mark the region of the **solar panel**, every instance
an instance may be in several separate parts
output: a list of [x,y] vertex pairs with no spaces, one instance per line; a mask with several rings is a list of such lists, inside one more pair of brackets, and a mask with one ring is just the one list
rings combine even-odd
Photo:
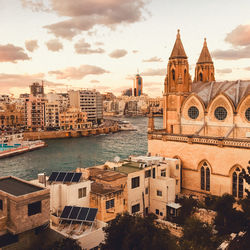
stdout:
[[71,181],[74,182],[79,182],[80,179],[82,175],[82,173],[75,173]]
[[70,213],[72,209],[72,206],[65,206],[63,211],[60,217],[61,218],[66,218],[64,219],[68,218]]
[[55,181],[56,178],[59,173],[57,172],[52,172],[52,173],[49,178],[48,181]]
[[98,209],[94,208],[90,208],[90,210],[86,219],[86,221],[92,221],[90,222],[94,221],[96,216],[97,212]]
[[67,173],[66,177],[64,178],[64,182],[71,182],[72,178],[74,174],[75,173]]
[[80,220],[84,220],[83,221],[85,220],[89,210],[89,208],[83,207],[82,207],[80,212],[78,216],[79,221]]
[[75,221],[88,222],[92,222],[95,220],[98,209],[96,208],[91,208],[72,206],[65,206],[62,213],[60,217],[60,219],[64,220]]
[[67,173],[65,172],[60,172],[55,181],[63,181]]
[[81,208],[79,207],[73,207],[73,208],[70,214],[69,219],[75,220],[76,219],[77,219],[78,214]]

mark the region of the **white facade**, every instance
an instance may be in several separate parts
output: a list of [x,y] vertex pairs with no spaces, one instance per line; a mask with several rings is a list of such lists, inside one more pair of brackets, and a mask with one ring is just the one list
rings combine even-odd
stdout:
[[[72,206],[89,207],[89,195],[91,187],[91,181],[87,180],[83,180],[85,181],[81,181],[78,183],[73,183],[69,184],[57,183],[50,185],[50,201],[51,209],[52,213],[57,213],[58,211],[62,211],[65,206]],[[81,189],[85,189],[86,190],[85,196],[84,193],[85,191],[78,191]],[[80,193],[82,194],[84,195],[80,195]]]
[[59,112],[61,112],[66,111],[69,107],[70,106],[69,97],[67,93],[48,93],[46,96],[48,100],[48,102],[53,103],[57,103],[59,107]]
[[80,90],[78,91],[69,91],[69,94],[70,106],[76,108],[80,108],[82,112],[87,112],[88,120],[94,123],[96,123],[100,122],[103,118],[103,98],[101,94],[97,91],[93,90]]

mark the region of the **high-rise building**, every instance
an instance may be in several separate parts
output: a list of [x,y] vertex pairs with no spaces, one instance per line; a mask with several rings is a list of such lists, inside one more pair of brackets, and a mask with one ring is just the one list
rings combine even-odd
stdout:
[[143,93],[143,82],[142,77],[138,74],[137,74],[134,80],[134,85],[133,90],[134,88],[133,95],[136,96],[141,96]]
[[32,94],[34,96],[40,95],[44,95],[44,90],[43,81],[41,85],[37,82],[35,82],[31,85],[30,86],[30,94]]
[[78,91],[69,91],[69,94],[70,106],[76,108],[80,108],[81,110],[82,111],[87,113],[88,121],[92,122],[94,124],[101,123],[101,122],[103,118],[103,98],[101,94],[98,91],[94,90],[80,90]]

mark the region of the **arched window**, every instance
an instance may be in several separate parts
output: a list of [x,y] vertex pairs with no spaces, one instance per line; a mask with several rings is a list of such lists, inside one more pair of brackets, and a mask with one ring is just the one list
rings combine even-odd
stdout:
[[243,180],[243,174],[238,167],[234,170],[234,171],[232,175],[232,193],[234,197],[239,198],[243,198],[244,187],[242,186],[244,185]]
[[199,80],[202,81],[203,81],[203,74],[201,72],[199,75]]
[[172,80],[175,81],[175,71],[176,70],[172,69]]
[[200,172],[201,176],[200,175],[201,179],[201,189],[203,190],[210,191],[210,170],[208,166],[207,162],[203,162]]

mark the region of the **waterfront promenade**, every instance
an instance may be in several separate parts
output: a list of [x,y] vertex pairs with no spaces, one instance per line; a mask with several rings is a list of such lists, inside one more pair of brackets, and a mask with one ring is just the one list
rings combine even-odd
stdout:
[[24,132],[23,134],[24,140],[37,140],[42,139],[40,140],[49,139],[68,138],[84,137],[87,136],[105,134],[114,133],[119,131],[118,125],[114,125],[112,126],[95,128],[79,130],[55,131],[49,131],[29,132]]

